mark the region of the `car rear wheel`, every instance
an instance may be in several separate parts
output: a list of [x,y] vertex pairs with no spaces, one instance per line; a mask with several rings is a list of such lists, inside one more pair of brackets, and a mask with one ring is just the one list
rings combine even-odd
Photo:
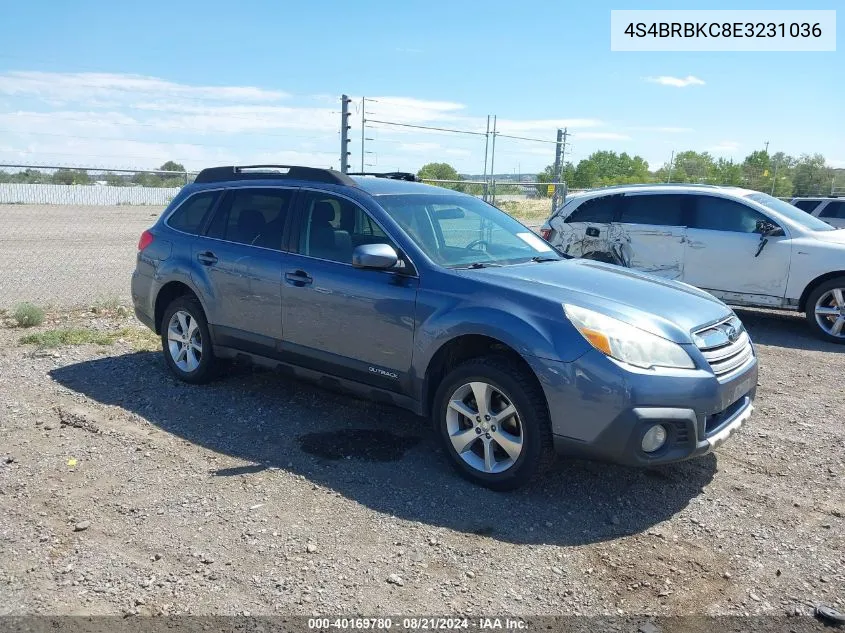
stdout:
[[550,464],[554,458],[548,412],[544,396],[533,375],[512,360],[498,357],[484,357],[470,360],[458,366],[447,375],[437,392],[433,414],[445,450],[458,472],[475,483],[497,490],[514,489],[526,483]]
[[162,322],[161,331],[162,346],[166,362],[171,370],[179,379],[192,384],[199,384],[207,382],[213,378],[216,363],[213,352],[206,318],[203,309],[197,300],[190,296],[181,296],[172,301],[165,311]]
[[845,277],[837,277],[818,286],[808,297],[806,317],[811,327],[818,336],[826,340],[845,345]]

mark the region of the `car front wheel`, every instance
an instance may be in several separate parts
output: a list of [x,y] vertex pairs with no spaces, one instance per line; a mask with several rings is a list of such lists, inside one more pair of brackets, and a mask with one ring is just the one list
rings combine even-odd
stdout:
[[214,377],[215,360],[212,348],[206,317],[198,300],[190,296],[181,296],[172,301],[165,311],[162,322],[161,333],[162,346],[166,362],[171,370],[180,380],[194,384],[206,383]]
[[814,332],[821,338],[836,343],[845,344],[845,277],[837,277],[818,286],[809,296],[807,302],[807,319]]
[[526,483],[551,463],[554,457],[548,413],[543,393],[528,369],[511,360],[497,357],[485,357],[470,360],[458,366],[447,375],[438,389],[433,414],[445,450],[455,468],[466,478],[485,487],[498,490],[514,489]]

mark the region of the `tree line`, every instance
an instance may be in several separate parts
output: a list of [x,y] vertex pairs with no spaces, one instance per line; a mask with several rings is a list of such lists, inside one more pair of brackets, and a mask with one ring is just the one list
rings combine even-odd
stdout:
[[[97,175],[90,175],[86,169],[73,169],[67,168],[57,169],[51,173],[34,169],[28,168],[17,172],[10,172],[0,171],[0,183],[47,184],[78,185],[89,185],[102,180],[108,185],[117,186],[176,187],[180,187],[186,184],[186,179],[184,175],[170,174],[159,174],[146,172],[124,173],[105,172]],[[167,161],[155,171],[185,172],[184,166],[173,161]]]
[[[609,151],[598,151],[575,164],[568,162],[562,168],[562,178],[570,189],[584,189],[619,184],[659,182],[696,183],[739,186],[769,193],[778,197],[787,197],[811,195],[829,195],[834,185],[845,186],[845,170],[829,167],[821,154],[806,154],[796,158],[781,152],[770,154],[766,150],[752,152],[741,162],[713,157],[710,153],[688,150],[676,154],[672,161],[652,172],[643,157]],[[541,182],[555,181],[554,166],[549,164],[536,178]],[[538,193],[546,195],[547,187],[538,187]]]

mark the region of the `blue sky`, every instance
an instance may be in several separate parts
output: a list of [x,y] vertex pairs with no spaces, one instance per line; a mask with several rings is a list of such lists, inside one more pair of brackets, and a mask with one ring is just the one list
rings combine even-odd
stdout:
[[[273,161],[338,167],[339,94],[353,95],[352,165],[360,168],[360,97],[368,96],[367,118],[484,132],[487,114],[496,114],[501,133],[553,140],[557,126],[568,126],[572,136],[566,159],[576,161],[601,148],[641,155],[656,169],[675,151],[693,149],[738,159],[769,142],[769,150],[797,154],[821,152],[833,166],[845,167],[845,44],[828,53],[636,53],[610,52],[610,9],[737,8],[729,2],[588,2],[356,2],[234,2],[204,1],[121,3],[87,0],[65,3],[31,0],[6,5],[0,31],[0,161],[118,167],[154,167],[171,158],[194,169],[213,164]],[[484,137],[422,132],[372,123],[366,130],[367,169],[413,170],[432,160],[451,162],[463,173],[483,170]],[[496,172],[535,172],[553,161],[553,144],[497,139]],[[767,2],[744,2],[743,9],[836,9],[838,2]]]

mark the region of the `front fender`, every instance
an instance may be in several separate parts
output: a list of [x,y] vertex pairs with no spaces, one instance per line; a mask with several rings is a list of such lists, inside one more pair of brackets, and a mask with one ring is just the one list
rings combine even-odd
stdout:
[[490,337],[507,345],[524,357],[537,357],[566,362],[571,362],[587,352],[590,346],[568,321],[564,318],[562,310],[558,318],[534,315],[516,311],[507,311],[497,308],[466,307],[435,314],[418,326],[415,341],[414,362],[418,375],[424,375],[434,355],[447,343],[463,335],[478,335]]

